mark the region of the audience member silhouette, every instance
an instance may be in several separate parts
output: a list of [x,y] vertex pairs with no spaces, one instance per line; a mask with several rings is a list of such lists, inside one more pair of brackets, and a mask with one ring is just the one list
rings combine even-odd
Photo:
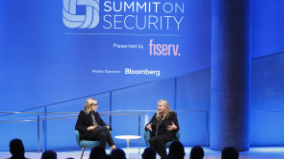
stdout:
[[108,155],[102,155],[97,159],[116,159],[114,156]]
[[170,145],[169,150],[169,154],[167,155],[172,156],[178,159],[184,159],[185,153],[184,146],[178,141],[173,141]]
[[191,150],[189,159],[203,159],[204,155],[204,151],[202,147],[198,146],[196,146],[191,149]]
[[147,147],[149,148],[144,149],[144,151],[142,155],[141,154],[142,158],[143,159],[156,159],[156,157],[157,153],[155,149],[151,147]]
[[110,155],[116,158],[117,159],[126,159],[125,154],[125,152],[121,149],[117,148],[112,150]]
[[237,150],[233,147],[226,147],[228,148],[224,148],[222,152],[222,156],[221,159],[238,159],[239,158],[239,154]]
[[57,159],[57,156],[56,152],[50,150],[46,150],[46,151],[42,153],[41,159]]
[[14,139],[10,141],[10,151],[12,155],[10,159],[26,159],[25,155],[24,157],[25,151],[22,141],[19,139]]
[[162,157],[161,159],[177,159],[177,158],[171,155],[167,155],[166,157]]
[[90,159],[96,159],[103,155],[106,155],[105,149],[99,146],[95,147],[94,147],[91,152],[89,158]]

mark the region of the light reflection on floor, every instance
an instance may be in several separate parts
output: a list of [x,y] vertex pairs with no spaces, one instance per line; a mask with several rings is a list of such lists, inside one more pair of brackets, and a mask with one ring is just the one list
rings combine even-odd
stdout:
[[[240,152],[240,155],[239,159],[284,159],[284,147],[253,147],[247,152]],[[61,152],[57,152],[57,159],[65,159],[69,157],[73,157],[75,159],[79,159],[81,151],[59,151]],[[204,159],[220,159],[221,157],[221,152],[212,150],[207,147],[203,147],[205,152],[205,156]],[[129,152],[130,156],[129,158],[132,159],[141,159],[141,155],[138,154],[138,148],[135,148],[131,147]],[[25,156],[28,158],[33,159],[40,159],[41,155],[42,154],[36,153],[27,152]],[[9,158],[11,153],[7,152],[0,152],[0,158]],[[185,159],[189,159],[189,152],[190,154],[191,147],[186,147],[185,150],[186,154]],[[88,159],[90,151],[90,149],[85,150],[85,151],[83,159]],[[145,147],[141,147],[140,152],[141,153],[142,153]],[[109,149],[106,150],[107,154],[111,153]],[[127,152],[127,148],[123,148],[124,151]],[[157,159],[160,159],[159,155],[158,157],[157,155]]]

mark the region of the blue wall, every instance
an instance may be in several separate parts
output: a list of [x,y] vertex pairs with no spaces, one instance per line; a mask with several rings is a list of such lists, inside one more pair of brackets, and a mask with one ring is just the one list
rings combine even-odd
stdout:
[[183,76],[177,78],[177,83],[176,88],[177,92],[176,97],[177,107],[176,109],[182,112],[178,112],[179,121],[182,128],[181,134],[181,139],[185,145],[209,145],[209,128],[210,98],[210,69],[197,72]]
[[263,0],[252,0],[251,22],[252,30],[251,28],[252,56],[253,58],[267,55],[284,51],[284,47],[283,43],[284,39],[284,32],[282,28],[284,27],[283,16],[284,16],[284,12],[282,8],[283,4],[284,4],[283,0],[269,0],[271,1]]
[[[0,149],[2,151],[9,151],[9,144],[12,139],[17,138],[21,139],[22,140],[26,150],[31,151],[36,151],[38,148],[38,135],[37,130],[38,132],[37,125],[37,114],[15,114],[11,115],[8,115],[0,118],[2,122],[13,121],[31,120],[35,120],[36,121],[25,122],[0,123],[0,133],[1,135],[0,140],[1,138]],[[40,134],[40,143],[43,143],[43,137],[42,139],[43,130],[42,123],[41,121],[39,126]],[[39,112],[44,112],[44,108],[38,108],[40,109],[35,109],[32,111]],[[41,144],[41,149],[43,148],[43,144]]]
[[[148,115],[148,122],[155,112],[157,100],[163,98],[168,100],[171,107],[177,114],[181,129],[181,140],[184,145],[208,145],[210,128],[208,127],[210,111],[210,69],[204,70],[173,78],[151,82],[135,86],[99,94],[94,96],[89,96],[97,99],[99,104],[98,112],[104,113],[113,111],[119,113],[144,113],[140,118],[140,133],[142,137],[140,141],[142,146],[145,146],[143,135],[145,123],[145,115]],[[284,145],[284,140],[283,136],[284,130],[281,126],[284,120],[283,116],[284,110],[283,104],[284,94],[284,88],[282,84],[284,80],[284,53],[258,58],[252,60],[252,78],[251,111],[251,138],[251,146],[261,146]],[[41,138],[41,149],[45,144],[47,149],[53,149],[76,148],[74,133],[74,127],[77,119],[64,119],[56,120],[46,121],[46,144],[42,137],[42,121],[40,124]],[[16,137],[23,139],[27,150],[37,150],[37,129],[36,122],[25,122],[19,123],[0,124],[1,129],[1,133],[7,136],[0,145],[1,150],[7,151],[7,145],[11,139]],[[139,135],[138,115],[116,115],[112,117],[113,136],[120,135]],[[78,112],[83,109],[86,98],[74,100],[52,106],[46,107],[46,112]],[[29,117],[36,117],[36,115],[26,114],[18,114],[1,117],[1,119],[18,119]],[[61,117],[75,117],[78,115],[50,114],[40,116],[47,119]],[[119,146],[125,146],[126,142],[122,140],[115,139],[115,143]],[[110,125],[110,120],[109,116],[102,116],[103,120]],[[131,140],[130,145],[138,145],[138,140]],[[35,111],[44,112],[45,108],[35,109],[29,111]],[[19,128],[22,133],[18,133]],[[27,126],[32,129],[26,129]]]
[[[150,38],[140,37],[127,37],[123,38],[107,36],[66,36],[65,32],[75,32],[67,28],[62,23],[62,1],[36,0],[0,1],[0,8],[0,70],[0,96],[1,106],[0,111],[17,111],[78,112],[83,109],[84,103],[87,97],[93,97],[99,100],[99,112],[108,112],[112,111],[125,112],[141,112],[146,113],[150,119],[155,112],[147,110],[156,110],[156,100],[163,98],[168,100],[172,109],[177,112],[181,128],[181,140],[186,145],[208,145],[210,127],[208,127],[210,111],[210,76],[211,6],[209,0],[184,1],[186,8],[184,23],[180,31],[169,30],[170,34],[180,34],[180,38],[174,37],[170,38],[160,37],[153,42],[166,43],[174,43],[178,42],[183,45],[181,57],[148,57],[148,48],[142,51],[119,51],[105,47],[113,42],[140,42],[148,47]],[[251,118],[251,145],[284,145],[283,130],[282,126],[283,120],[284,90],[284,53],[273,54],[284,51],[284,20],[283,0],[252,0],[252,59]],[[40,122],[41,148],[45,145],[49,149],[73,148],[77,147],[74,136],[74,127],[76,119],[46,121],[46,143],[42,137],[43,126]],[[27,150],[37,150],[37,122],[31,122],[17,123],[0,124],[1,138],[0,151],[8,151],[9,141],[14,138],[21,138]],[[112,116],[113,135],[130,134],[138,134],[138,116],[134,115]],[[160,77],[136,75],[132,76],[122,75],[115,76],[108,74],[99,75],[90,73],[92,69],[117,69],[123,72],[125,67],[135,67],[140,70],[145,68],[152,69],[159,69],[163,71]],[[4,116],[0,115],[0,120],[32,117],[36,118],[36,114],[19,114]],[[41,118],[66,117],[62,114],[40,114]],[[145,116],[141,115],[140,134],[143,134]],[[138,33],[147,34],[157,33],[155,29]],[[118,144],[126,145],[123,140],[114,140]],[[106,123],[110,123],[110,117],[103,117]],[[131,144],[136,145],[139,140],[132,140]],[[123,31],[123,33],[136,33],[132,31]],[[100,32],[102,29],[97,29],[93,32]],[[126,123],[121,126],[117,126],[122,122]],[[142,137],[141,144],[145,145]],[[81,33],[88,32],[81,29]],[[168,33],[163,31],[158,33]]]
[[283,83],[284,79],[284,52],[277,54],[259,58],[252,60],[251,81],[251,112],[251,145],[257,145],[255,146],[266,145],[284,145],[284,136],[283,138],[284,129],[281,125],[284,121],[283,114],[284,116],[284,87]]
[[[115,12],[105,12],[104,0],[99,3],[100,10],[98,26],[92,29],[71,29],[63,24],[63,0],[16,0],[14,1],[0,1],[0,44],[0,68],[1,76],[0,80],[1,94],[0,99],[2,104],[7,105],[12,99],[16,103],[0,109],[3,111],[24,110],[62,101],[104,92],[150,81],[165,79],[210,67],[210,47],[211,23],[210,0],[179,1],[171,0],[167,1],[185,7],[183,11],[173,9],[173,13],[164,13],[162,5],[166,2],[161,2],[156,13],[154,3],[150,13],[128,11]],[[143,30],[135,29],[131,30],[125,29],[103,29],[109,24],[103,20],[105,15],[123,15],[116,21],[123,21],[117,26],[122,28],[124,17],[128,15],[140,16],[140,23],[144,22],[142,17],[151,15],[160,16],[175,16],[178,20],[183,17],[178,30],[176,22],[172,17],[167,24],[166,17],[161,23],[163,29],[152,27],[147,27]],[[149,43],[152,38],[153,44],[178,45],[180,56],[174,56],[172,49],[170,56],[151,56]],[[159,70],[161,75],[147,75],[125,74],[126,67],[135,70]],[[144,45],[144,49],[121,49],[113,47],[114,43],[123,45],[136,44]],[[122,71],[118,74],[108,73],[92,73],[92,70],[99,70]],[[84,6],[77,6],[78,14],[84,14]],[[136,24],[130,17],[127,22],[128,27]],[[137,0],[141,4],[145,2],[141,0]]]

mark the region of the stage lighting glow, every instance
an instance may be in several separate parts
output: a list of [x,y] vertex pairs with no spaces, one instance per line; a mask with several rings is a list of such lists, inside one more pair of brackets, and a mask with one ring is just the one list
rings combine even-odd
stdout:
[[250,151],[253,152],[258,152],[269,153],[284,152],[284,147],[253,147],[255,148],[250,148]]

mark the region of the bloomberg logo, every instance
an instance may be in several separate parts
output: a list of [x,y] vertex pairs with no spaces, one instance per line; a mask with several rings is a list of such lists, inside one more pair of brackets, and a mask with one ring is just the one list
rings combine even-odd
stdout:
[[[67,28],[79,28],[83,29],[87,28],[91,29],[96,27],[98,25],[99,21],[99,0],[63,0],[63,22]],[[86,15],[76,15],[76,9],[77,5],[87,6],[86,7]]]

